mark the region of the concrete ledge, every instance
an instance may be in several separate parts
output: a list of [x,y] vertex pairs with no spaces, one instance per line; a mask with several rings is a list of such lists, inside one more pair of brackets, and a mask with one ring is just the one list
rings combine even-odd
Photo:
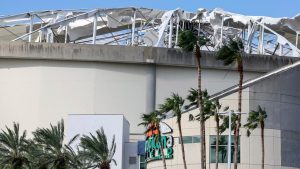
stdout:
[[[39,43],[17,42],[0,42],[0,58],[29,59],[34,59],[59,60],[82,61],[105,62],[125,63],[150,64],[190,67],[195,67],[195,59],[192,53],[188,53],[184,52],[179,49],[174,49],[150,47],[113,46],[105,45],[75,44],[53,43]],[[293,62],[299,59],[297,58],[284,57],[265,55],[247,55],[244,60],[245,64],[244,67],[245,71],[266,72]],[[234,65],[227,67],[224,66],[221,61],[217,61],[215,58],[215,52],[202,51],[202,62],[203,68],[222,69],[235,69]]]

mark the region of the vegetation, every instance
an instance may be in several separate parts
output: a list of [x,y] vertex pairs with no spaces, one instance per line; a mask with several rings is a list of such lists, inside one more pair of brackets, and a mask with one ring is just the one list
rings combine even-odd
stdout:
[[89,136],[85,135],[81,138],[81,142],[80,146],[84,149],[81,153],[82,158],[89,161],[90,162],[90,166],[88,167],[94,168],[99,167],[97,168],[106,169],[110,169],[110,163],[112,162],[116,165],[117,165],[116,161],[113,158],[114,155],[116,150],[115,136],[113,136],[113,137],[110,148],[109,148],[106,135],[105,134],[103,128],[100,128],[102,129],[96,131],[96,135],[91,134],[91,132]]
[[80,136],[78,135],[74,136],[67,144],[64,144],[65,137],[64,132],[64,123],[62,119],[57,125],[50,124],[50,128],[38,128],[33,134],[33,139],[27,139],[26,135],[26,131],[20,132],[19,124],[15,123],[13,125],[13,129],[6,127],[6,130],[2,130],[0,133],[0,168],[7,169],[85,169],[99,167],[102,169],[110,169],[110,163],[115,161],[113,157],[116,150],[116,146],[114,138],[113,138],[110,149],[108,149],[107,139],[102,128],[96,131],[96,136],[90,134],[90,136],[82,136],[80,144],[75,151],[70,145]]
[[264,133],[265,121],[267,117],[267,114],[264,108],[263,110],[259,105],[257,111],[252,110],[252,111],[249,112],[249,115],[247,119],[247,123],[243,126],[246,128],[247,128],[247,136],[249,137],[251,133],[250,131],[251,131],[259,127],[260,127],[261,131],[262,154],[261,165],[262,165],[261,168],[264,169],[264,160],[265,154],[264,137]]
[[[224,129],[221,130],[220,127],[220,117],[219,112],[222,106],[219,102],[218,100],[213,100],[215,101],[210,100],[210,97],[206,89],[202,93],[203,107],[204,117],[205,121],[209,119],[210,117],[214,117],[214,119],[216,123],[216,134],[217,132],[216,139],[216,169],[218,169],[218,157],[220,138],[220,134],[224,132]],[[188,109],[197,105],[197,99],[198,91],[192,88],[192,89],[189,90],[189,96],[188,94],[187,99],[190,103],[190,104],[185,106],[186,109]],[[194,116],[190,114],[189,116],[189,120],[200,120],[200,114],[198,114],[195,116]],[[230,108],[225,106],[224,111],[226,111]]]
[[[221,47],[217,53],[217,58],[218,60],[222,60],[224,63],[224,65],[229,65],[234,63],[237,65],[237,69],[239,73],[239,80],[238,101],[238,112],[241,112],[242,106],[242,93],[243,73],[243,58],[244,48],[243,43],[241,39],[237,39],[235,40],[231,39],[228,43]],[[236,120],[237,125],[235,126],[234,131],[234,136],[235,134],[234,141],[234,169],[237,169],[238,153],[238,142],[239,132],[241,124],[241,114],[238,114],[238,118]]]
[[[220,134],[225,132],[226,128],[227,130],[229,126],[229,116],[225,116],[223,119],[223,121],[220,125],[219,128],[219,132]],[[231,129],[235,129],[237,125],[236,122],[238,118],[238,114],[237,116],[234,112],[233,114],[233,110],[228,110],[231,111],[232,111],[231,118]],[[237,156],[237,160],[238,158],[240,156]],[[231,159],[230,158],[231,162],[232,162],[232,159]],[[239,136],[238,139],[239,141]],[[225,109],[227,109],[226,107]],[[232,158],[232,155],[231,157]]]
[[189,30],[185,30],[185,31],[180,32],[178,40],[178,46],[181,48],[185,51],[189,51],[190,53],[193,49],[196,61],[197,66],[198,78],[198,94],[197,99],[199,111],[200,120],[201,142],[201,167],[202,169],[206,169],[206,153],[205,124],[205,116],[203,110],[203,102],[201,94],[202,94],[202,87],[201,82],[202,84],[201,67],[201,50],[200,52],[201,47],[207,45],[209,41],[207,37],[201,36],[197,36],[196,34]]
[[[219,162],[218,164],[219,154],[219,148],[220,142],[223,140],[220,140],[220,134],[224,132],[223,129],[221,132],[220,127],[220,121],[221,119],[219,114],[220,112],[220,110],[222,106],[219,102],[219,100],[214,100],[216,101],[212,101],[211,112],[211,116],[213,116],[216,123],[216,134],[217,132],[216,139],[216,167],[214,168],[218,169],[218,166]],[[226,111],[230,108],[228,107],[226,107],[222,110],[225,111]]]
[[23,169],[30,168],[30,164],[28,150],[28,141],[26,138],[26,131],[20,132],[20,129],[19,124],[15,123],[13,125],[13,129],[6,127],[6,131],[2,130],[0,134],[0,168],[15,169]]
[[[167,112],[171,111],[173,112],[177,122],[179,131],[179,138],[181,143],[183,143],[183,140],[181,122],[182,112],[184,103],[184,99],[177,94],[173,93],[171,97],[166,99],[164,103],[161,105],[160,106],[160,111],[164,113],[169,113]],[[185,156],[184,144],[181,144],[182,157],[183,159],[184,169],[187,169],[186,161]]]
[[70,161],[71,156],[70,155],[70,145],[77,139],[79,135],[77,135],[71,139],[67,145],[64,145],[63,142],[65,140],[64,129],[64,123],[62,120],[55,126],[54,127],[51,123],[49,128],[38,128],[34,133],[33,131],[35,147],[32,147],[36,150],[32,150],[32,152],[35,156],[39,157],[38,164],[39,166],[43,166],[48,168],[61,169],[65,169],[70,167],[71,166]]
[[164,155],[163,144],[161,139],[160,122],[161,122],[163,118],[163,114],[159,111],[154,111],[148,114],[142,114],[141,118],[142,120],[142,122],[138,125],[141,125],[145,127],[146,129],[145,134],[148,135],[149,133],[154,134],[155,138],[155,139],[159,141],[161,146],[160,145],[160,149],[162,156],[162,158],[164,169],[166,169],[166,163]]
[[[26,135],[26,131],[20,132],[19,124],[13,123],[13,129],[7,128],[0,132],[0,168],[7,169],[86,169],[93,168],[110,169],[111,162],[117,165],[113,157],[117,148],[114,135],[109,145],[103,128],[97,130],[95,134],[83,135],[80,139],[80,144],[73,149],[72,143],[80,137],[76,135],[65,145],[64,123],[62,119],[57,125],[50,124],[50,128],[39,128],[33,132],[33,139],[27,139]],[[225,145],[226,139],[219,136],[230,126],[235,129],[240,125],[238,121],[240,117],[232,112],[231,124],[229,124],[229,117],[220,118],[219,114],[222,106],[218,100],[211,100],[206,89],[199,94],[197,89],[190,89],[189,94],[186,99],[190,102],[184,106],[185,100],[177,94],[172,93],[171,97],[167,98],[164,103],[159,106],[159,110],[141,116],[142,121],[139,125],[146,126],[145,135],[152,136],[163,145],[161,137],[160,124],[167,113],[172,112],[176,118],[178,126],[180,139],[182,143],[181,148],[183,156],[184,168],[186,169],[186,163],[181,124],[183,111],[183,108],[188,109],[199,106],[198,97],[201,94],[202,104],[202,114],[190,115],[190,120],[205,121],[213,116],[216,124],[216,140],[214,140],[216,148],[216,169],[218,169],[219,152],[221,152],[221,158],[224,159],[227,153],[225,147],[219,148],[219,144]],[[244,126],[247,130],[247,136],[250,136],[251,132],[260,126],[261,131],[262,153],[262,169],[264,169],[264,160],[265,156],[264,145],[264,127],[267,114],[259,105],[256,111],[252,110],[249,114],[247,122]],[[166,169],[166,163],[164,155],[164,148],[160,145],[160,153],[161,151],[164,169]],[[226,111],[230,108],[225,107],[223,111]]]

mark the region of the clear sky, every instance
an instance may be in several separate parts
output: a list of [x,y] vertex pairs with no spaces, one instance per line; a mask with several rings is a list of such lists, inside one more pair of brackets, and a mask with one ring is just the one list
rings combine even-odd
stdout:
[[276,17],[281,17],[285,16],[290,17],[294,16],[300,12],[300,0],[1,0],[1,6],[0,15],[6,15],[19,13],[23,12],[32,11],[54,9],[86,9],[99,8],[122,7],[126,7],[130,6],[139,7],[144,7],[162,9],[171,9],[180,8],[192,12],[196,11],[196,9],[200,7],[210,9],[218,8],[222,8],[227,11],[239,13],[247,15],[262,15]]

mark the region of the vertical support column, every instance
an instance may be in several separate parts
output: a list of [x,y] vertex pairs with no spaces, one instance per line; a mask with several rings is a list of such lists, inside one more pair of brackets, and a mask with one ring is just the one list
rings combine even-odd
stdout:
[[95,44],[96,42],[97,28],[97,13],[95,13],[94,17],[93,30],[93,39],[92,43]]
[[31,15],[30,13],[30,21],[29,34],[30,32],[28,40],[30,42],[32,42],[32,35],[33,27],[33,23],[34,15]]
[[140,29],[137,29],[137,40],[138,44],[140,44],[142,40],[142,36],[141,38],[139,31],[142,32],[144,28],[143,24],[144,26],[143,21],[144,20],[140,20]]
[[264,45],[263,47],[264,43],[264,28],[261,24],[259,32],[259,43],[258,48],[259,46],[258,50],[259,48],[259,54],[264,54],[264,47],[263,49]]
[[256,25],[254,22],[252,25],[251,21],[249,21],[248,26],[247,45],[247,53],[249,53],[250,55],[252,46],[252,41],[253,35],[256,29]]
[[68,41],[68,32],[69,26],[67,24],[65,27],[65,43],[69,42]]
[[43,34],[42,30],[40,30],[39,33],[39,42],[41,43],[42,42]]
[[283,48],[282,44],[279,44],[279,56],[282,56],[283,54]]
[[251,22],[249,21],[248,25],[247,36],[247,40],[249,44],[249,41],[251,33]]
[[221,25],[221,29],[220,42],[221,46],[223,43],[223,34],[224,20],[224,15],[222,15],[222,19],[221,23],[222,21]]
[[179,15],[177,15],[176,28],[176,35],[175,46],[179,45],[178,44],[179,28],[179,24],[180,20]]
[[142,155],[138,155],[138,169],[141,169],[140,162],[141,164],[141,157],[140,156]]
[[231,129],[232,131],[231,126],[231,121],[232,113],[230,110],[228,115],[229,117],[229,127],[228,125],[229,130],[228,133],[229,131],[228,136],[228,148],[227,146],[228,150],[227,150],[228,152],[228,158],[227,165],[228,169],[231,169]]
[[51,29],[52,28],[48,28],[47,30],[47,34],[46,39],[47,37],[46,42],[49,43],[53,43],[53,37],[54,39],[53,33]]
[[295,42],[297,49],[298,47],[298,42],[299,34],[300,32],[296,32],[296,44]]
[[[146,95],[145,112],[148,113],[149,113],[155,110],[156,100],[156,64],[154,63],[150,63],[145,67],[147,67],[146,84]],[[151,62],[153,62],[152,60]]]
[[132,25],[132,32],[131,43],[132,47],[134,45],[135,31],[136,16],[136,9],[132,9],[134,10],[133,20]]
[[201,30],[200,32],[201,26],[201,18],[199,17],[198,32],[198,36],[199,38],[200,34]]
[[168,44],[168,48],[171,48],[172,46],[172,42],[173,28],[173,17],[172,15],[170,19],[169,30],[169,37]]

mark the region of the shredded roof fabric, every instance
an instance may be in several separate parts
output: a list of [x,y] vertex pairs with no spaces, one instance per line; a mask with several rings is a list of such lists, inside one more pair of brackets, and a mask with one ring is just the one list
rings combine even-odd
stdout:
[[192,30],[199,35],[202,34],[210,38],[212,43],[208,46],[203,47],[203,50],[208,50],[212,51],[216,50],[231,38],[239,37],[244,41],[246,53],[256,54],[285,56],[296,57],[300,56],[299,44],[300,24],[300,14],[290,18],[285,17],[281,18],[275,18],[264,16],[248,16],[230,12],[219,9],[209,10],[201,8],[194,12],[187,12],[181,9],[176,9],[167,11],[163,10],[143,8],[125,7],[127,8],[94,9],[90,10],[85,9],[73,10],[55,10],[31,12],[1,17],[0,22],[1,27],[0,32],[0,40],[7,41],[22,41],[35,42],[58,43],[97,44],[139,46],[149,46],[171,48],[177,48],[178,38],[179,32],[183,30]]

